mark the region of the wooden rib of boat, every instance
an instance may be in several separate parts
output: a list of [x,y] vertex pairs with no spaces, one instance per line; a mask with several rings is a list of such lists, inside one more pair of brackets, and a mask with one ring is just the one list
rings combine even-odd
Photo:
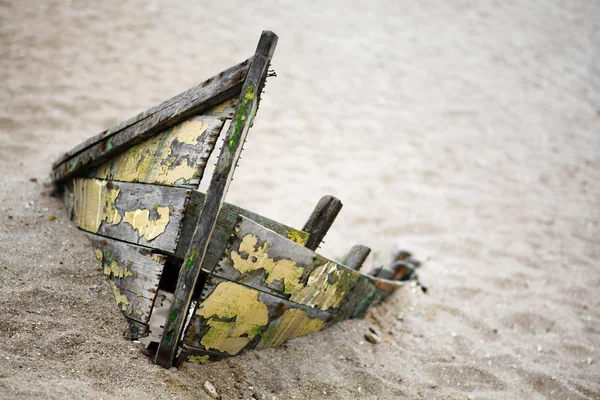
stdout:
[[[153,334],[157,339],[155,363],[167,368],[180,361],[205,363],[239,354],[243,351],[277,346],[289,339],[318,331],[339,321],[360,316],[368,307],[381,301],[402,284],[358,272],[370,250],[366,246],[355,245],[341,263],[324,258],[315,252],[342,207],[342,202],[331,196],[323,196],[302,229],[296,229],[228,203],[224,199],[249,129],[255,117],[277,39],[275,33],[264,31],[253,56],[171,99],[95,136],[61,156],[53,165],[52,178],[62,192],[69,217],[90,239],[119,306],[130,324],[133,339]],[[221,134],[223,143],[206,195],[197,191],[207,162]],[[151,332],[150,324],[158,319],[162,332]]]

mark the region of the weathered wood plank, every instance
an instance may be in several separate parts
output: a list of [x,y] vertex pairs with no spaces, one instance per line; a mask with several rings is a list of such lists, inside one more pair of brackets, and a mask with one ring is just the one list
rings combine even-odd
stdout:
[[115,181],[151,183],[192,188],[198,188],[206,163],[214,147],[224,122],[220,117],[203,115],[193,117],[116,155],[101,165],[87,172],[86,176]]
[[188,352],[197,356],[207,355],[203,358],[195,357],[197,362],[209,362],[213,355],[224,357],[235,355],[249,349],[262,349],[278,346],[290,339],[318,331],[335,321],[334,316],[327,312],[321,311],[304,305],[296,304],[281,298],[236,283],[213,277],[205,287],[200,302],[191,319],[184,338],[184,345]]
[[[242,215],[295,242],[301,245],[305,245],[309,238],[310,234],[298,230],[252,212],[228,203],[225,203],[217,219],[217,224],[208,249],[207,257],[202,266],[203,270],[212,271],[224,252],[234,227],[238,221],[238,217]],[[198,191],[192,191],[184,219],[181,234],[177,248],[175,252],[175,258],[184,259],[197,223],[200,211],[202,209],[206,195]]]
[[105,131],[91,138],[60,157],[53,165],[52,179],[56,182],[61,182],[87,168],[98,165],[118,153],[164,130],[193,115],[201,114],[206,110],[233,97],[237,97],[246,78],[251,58],[226,70],[195,87],[188,90],[171,99]]
[[328,259],[279,235],[241,215],[240,221],[234,230],[235,234],[230,241],[222,258],[213,272],[214,276],[238,283],[287,300],[331,313],[342,318],[351,318],[362,314],[368,306],[379,302],[386,296],[377,289],[372,278]]
[[67,196],[72,205],[72,219],[78,227],[88,232],[98,234],[130,243],[137,244],[172,253],[175,250],[181,227],[182,217],[190,191],[185,189],[123,182],[113,182],[95,179],[75,178]]
[[362,245],[354,245],[348,253],[340,263],[347,267],[359,271],[371,251],[369,247]]
[[343,205],[340,200],[332,196],[327,195],[322,197],[319,201],[308,220],[301,230],[310,233],[310,237],[305,246],[313,251],[317,249],[338,215]]
[[160,365],[167,368],[172,365],[189,308],[197,279],[207,254],[208,247],[215,229],[218,215],[223,205],[226,194],[250,127],[254,119],[260,98],[262,88],[266,79],[268,67],[272,53],[277,42],[277,37],[274,33],[265,31],[262,35],[255,55],[247,73],[234,119],[229,129],[207,192],[207,197],[199,217],[196,229],[192,237],[189,249],[184,260],[184,266],[180,271],[174,298],[158,349],[155,362]]
[[87,234],[94,248],[95,253],[110,284],[117,303],[125,316],[141,323],[148,323],[161,276],[167,257],[161,254],[142,247],[113,240],[95,235]]

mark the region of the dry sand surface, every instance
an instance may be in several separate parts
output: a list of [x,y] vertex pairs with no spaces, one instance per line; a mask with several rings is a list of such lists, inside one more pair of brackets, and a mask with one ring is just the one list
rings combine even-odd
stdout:
[[[51,398],[130,399],[208,398],[202,387],[208,379],[223,399],[378,399],[600,399],[600,3],[594,0],[544,1],[494,1],[282,2],[205,2],[2,0],[0,10],[0,398]],[[428,295],[409,285],[361,320],[348,321],[322,332],[291,341],[281,348],[255,352],[207,366],[187,365],[169,371],[156,366],[122,335],[127,327],[98,268],[88,241],[67,219],[60,200],[49,196],[49,173],[52,160],[84,139],[185,89],[252,54],[262,29],[271,29],[281,36],[273,65],[279,76],[271,79],[227,200],[294,226],[301,226],[321,194],[333,194],[346,204],[320,252],[337,258],[355,243],[368,244],[376,254],[369,267],[386,262],[395,247],[407,248],[425,262],[421,275],[430,287]],[[378,328],[387,341],[373,346],[362,337],[370,325]]]

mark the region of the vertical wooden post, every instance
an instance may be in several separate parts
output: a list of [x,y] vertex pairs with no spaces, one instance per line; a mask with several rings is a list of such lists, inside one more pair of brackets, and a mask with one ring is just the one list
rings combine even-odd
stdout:
[[341,264],[351,269],[359,270],[371,251],[370,247],[358,244],[360,245],[354,245],[342,261]]
[[330,195],[326,195],[321,198],[312,213],[302,230],[311,234],[305,246],[306,247],[314,251],[317,249],[343,206],[342,202],[338,199]]
[[240,100],[234,118],[225,138],[214,173],[208,188],[205,202],[199,216],[197,224],[180,271],[173,299],[165,325],[154,363],[166,368],[171,367],[176,354],[195,288],[216,224],[218,215],[223,205],[226,194],[250,127],[255,116],[262,88],[266,79],[269,64],[277,43],[277,37],[273,32],[263,31],[240,95]]

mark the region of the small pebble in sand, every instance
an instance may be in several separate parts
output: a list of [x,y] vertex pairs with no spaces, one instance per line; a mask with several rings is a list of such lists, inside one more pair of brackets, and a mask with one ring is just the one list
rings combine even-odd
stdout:
[[50,215],[47,219],[49,221],[53,221],[56,217],[54,215]]
[[587,364],[590,365],[594,362],[593,361],[591,357],[587,359]]
[[212,384],[208,381],[205,381],[203,386],[205,391],[210,397],[214,398],[218,398],[219,396],[216,390]]
[[537,346],[537,350],[538,352],[542,352],[543,350],[544,349],[540,346]]
[[367,332],[364,336],[367,341],[373,344],[377,344],[381,343],[382,340],[380,336],[377,331],[373,328],[369,328],[369,332]]

